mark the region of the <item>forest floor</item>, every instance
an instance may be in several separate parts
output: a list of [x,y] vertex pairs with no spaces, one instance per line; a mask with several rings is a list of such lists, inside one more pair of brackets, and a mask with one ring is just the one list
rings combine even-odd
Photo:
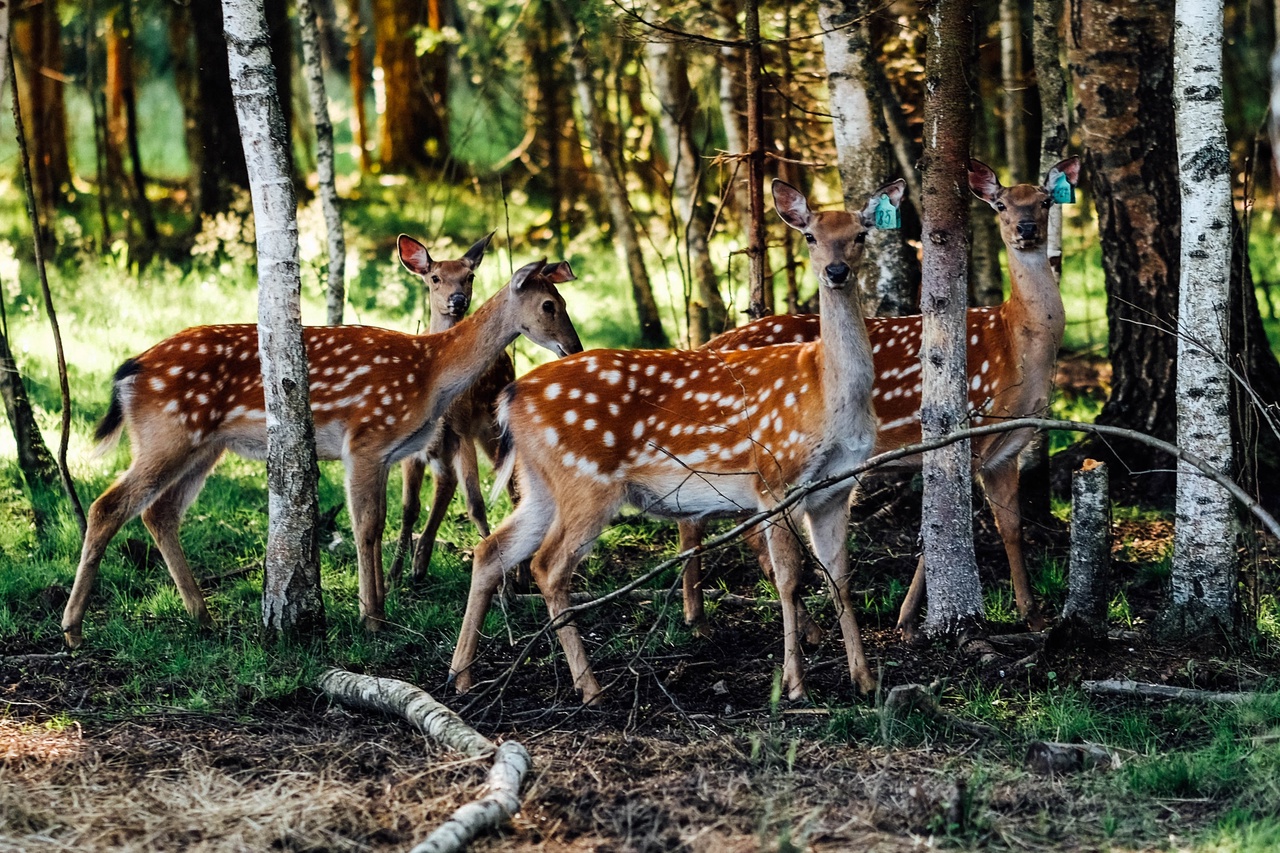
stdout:
[[[1276,689],[1280,661],[1272,640],[1218,650],[1193,638],[1179,647],[1155,641],[1151,629],[1162,601],[1172,524],[1158,512],[1116,516],[1112,570],[1117,593],[1111,639],[1091,648],[1064,647],[1008,621],[960,647],[904,645],[893,626],[897,600],[914,567],[918,493],[898,480],[869,485],[856,522],[854,565],[865,642],[885,692],[895,685],[926,684],[949,717],[891,720],[882,712],[884,694],[857,698],[848,682],[838,631],[807,652],[811,704],[773,701],[780,624],[771,607],[711,604],[712,637],[675,643],[617,642],[650,631],[654,607],[633,602],[580,622],[608,699],[601,708],[582,709],[571,692],[560,651],[544,639],[503,689],[476,703],[450,694],[442,683],[421,684],[489,736],[525,742],[534,758],[521,812],[503,834],[478,841],[473,849],[571,851],[912,850],[942,847],[1024,850],[1269,849],[1280,828],[1251,845],[1216,836],[1235,813],[1247,822],[1280,800],[1280,702],[1249,711],[1181,707],[1088,696],[1078,688],[1083,680],[1117,678],[1225,691]],[[447,754],[396,720],[347,709],[306,688],[266,700],[250,698],[206,713],[169,705],[163,682],[144,712],[119,699],[137,674],[99,647],[64,654],[51,639],[0,642],[0,852],[83,849],[150,850],[390,850],[411,847],[483,786],[487,764]],[[1056,777],[1033,774],[1023,765],[1028,744],[1038,740],[1101,741],[1113,750],[1117,765]],[[604,570],[620,579],[633,576],[670,551],[673,530],[645,527],[614,540]],[[744,551],[732,548],[707,558],[711,585],[762,598]],[[976,540],[985,587],[1007,586],[1004,551],[984,511]],[[1040,567],[1064,564],[1066,525],[1055,523],[1031,532],[1031,548]],[[482,649],[481,680],[502,674],[523,644],[492,636]],[[527,634],[540,624],[540,609],[512,608],[511,623]],[[1267,588],[1274,588],[1274,563],[1263,548],[1252,555]],[[830,604],[819,595],[809,600],[820,625],[834,625]],[[375,674],[413,679],[407,660]],[[1039,591],[1051,606],[1063,591]]]

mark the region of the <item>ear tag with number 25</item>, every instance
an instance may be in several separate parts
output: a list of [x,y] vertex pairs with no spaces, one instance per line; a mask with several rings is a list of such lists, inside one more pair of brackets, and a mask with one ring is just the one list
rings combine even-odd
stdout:
[[1052,198],[1054,202],[1061,204],[1066,204],[1075,203],[1075,188],[1064,173],[1059,172],[1052,189]]
[[901,221],[899,209],[891,202],[887,194],[880,196],[874,212],[874,223],[876,228],[884,230],[894,230],[901,228]]

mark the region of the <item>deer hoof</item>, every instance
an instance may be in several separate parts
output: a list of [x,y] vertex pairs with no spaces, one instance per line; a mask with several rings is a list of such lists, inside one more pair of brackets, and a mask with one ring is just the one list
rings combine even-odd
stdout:
[[64,627],[63,634],[64,643],[70,649],[74,650],[80,648],[83,643],[83,639],[80,627],[77,626],[73,627]]

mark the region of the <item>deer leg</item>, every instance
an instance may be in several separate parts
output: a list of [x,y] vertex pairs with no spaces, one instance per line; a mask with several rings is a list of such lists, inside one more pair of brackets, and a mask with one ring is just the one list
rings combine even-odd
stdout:
[[[604,507],[610,511],[603,515],[599,513],[599,504],[594,501],[583,501],[587,509],[576,518],[566,515],[562,503],[542,546],[534,557],[531,568],[534,579],[542,592],[548,611],[548,618],[554,620],[571,606],[569,586],[573,570],[591,548],[616,507]],[[591,670],[588,656],[576,625],[571,621],[557,628],[557,636],[567,659],[575,689],[581,690],[583,704],[594,705],[602,700],[602,689]]]
[[545,537],[553,508],[550,502],[531,499],[524,502],[488,537],[477,546],[474,556],[469,594],[458,641],[451,663],[449,677],[458,693],[468,692],[474,683],[471,667],[475,659],[484,618],[495,594],[508,570],[529,558],[538,548]]
[[1023,536],[1019,476],[1016,454],[1004,464],[993,470],[981,473],[980,481],[1003,542],[1010,567],[1010,575],[1018,612],[1026,621],[1031,630],[1037,631],[1045,629],[1045,621],[1034,598],[1023,554]]
[[401,579],[406,556],[412,549],[412,535],[421,511],[421,501],[420,494],[425,474],[426,463],[421,454],[415,454],[402,460],[402,523],[396,549],[390,569],[391,582],[398,583]]
[[433,492],[427,522],[414,552],[412,578],[416,582],[426,577],[439,529],[447,513],[449,505],[457,489],[457,479],[448,456],[443,455],[432,460]]
[[[776,585],[773,567],[761,525],[757,525],[744,533],[744,540],[756,555],[766,579]],[[796,606],[797,628],[804,643],[810,646],[820,645],[824,633],[809,613],[802,597],[798,596]]]
[[487,512],[484,495],[480,483],[477,453],[474,441],[464,438],[460,442],[457,454],[454,459],[454,471],[462,487],[467,514],[483,538],[489,536],[490,530],[487,520]]
[[387,468],[377,460],[354,457],[348,462],[346,484],[349,513],[351,517],[357,552],[360,619],[368,631],[379,631],[385,624],[385,582],[383,577],[381,547],[386,515],[386,492]]
[[806,695],[803,673],[803,663],[799,649],[796,610],[799,593],[799,578],[802,559],[799,541],[790,527],[784,520],[768,525],[764,533],[767,543],[782,610],[784,641],[783,674],[783,689],[789,699],[800,700]]
[[919,558],[908,592],[900,608],[897,626],[907,644],[913,645],[920,640],[919,627],[920,612],[923,604],[926,590],[926,577],[923,553]]
[[[701,569],[701,555],[694,555],[686,558],[682,576],[683,610],[684,620],[696,637],[710,637],[712,631],[705,614]],[[705,523],[683,521],[678,524],[679,536],[678,551],[683,552],[699,545],[705,533]]]
[[221,448],[208,448],[195,453],[184,474],[142,512],[142,519],[160,550],[170,574],[189,614],[202,626],[212,625],[212,621],[204,597],[185,557],[178,534],[183,516],[202,488],[208,475],[221,456]]
[[82,626],[90,595],[105,551],[111,540],[123,525],[141,512],[182,470],[184,455],[165,454],[154,458],[136,457],[132,466],[115,481],[90,507],[83,546],[72,589],[62,617],[64,640],[69,648],[78,648],[82,643]]
[[825,575],[838,613],[851,679],[861,692],[868,693],[875,689],[876,681],[867,663],[849,589],[848,528],[848,499],[834,499],[815,507],[809,505],[805,516],[813,549]]

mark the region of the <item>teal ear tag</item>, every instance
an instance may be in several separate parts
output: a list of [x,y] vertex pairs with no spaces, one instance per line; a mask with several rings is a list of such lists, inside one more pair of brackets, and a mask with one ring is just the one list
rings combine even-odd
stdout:
[[1075,203],[1075,188],[1068,179],[1065,173],[1060,172],[1055,181],[1052,191],[1052,198],[1054,202],[1061,204],[1066,204]]
[[874,212],[874,223],[876,228],[883,230],[895,230],[901,228],[901,221],[899,209],[890,200],[886,193],[880,197]]

